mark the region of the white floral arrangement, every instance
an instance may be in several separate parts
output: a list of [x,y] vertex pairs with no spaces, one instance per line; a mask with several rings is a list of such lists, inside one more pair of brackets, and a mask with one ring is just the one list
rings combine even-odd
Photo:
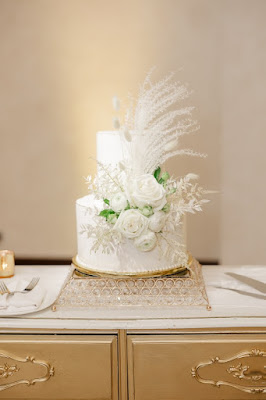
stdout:
[[[187,255],[185,247],[177,233],[182,225],[182,216],[187,213],[194,213],[202,210],[202,204],[209,202],[204,197],[208,192],[197,184],[198,175],[190,173],[179,179],[173,178],[167,171],[162,171],[161,166],[171,157],[179,155],[185,155],[205,157],[205,155],[196,153],[189,149],[183,149],[179,147],[179,140],[181,136],[194,132],[198,129],[198,123],[191,118],[193,107],[183,106],[173,110],[173,106],[177,105],[189,96],[189,92],[185,85],[174,82],[172,73],[153,85],[152,81],[149,73],[140,89],[139,97],[131,105],[122,125],[117,117],[114,120],[114,127],[119,132],[123,153],[123,160],[115,166],[109,166],[98,162],[98,172],[95,178],[87,177],[89,192],[102,201],[103,207],[100,211],[95,207],[96,223],[82,225],[82,232],[95,239],[91,251],[100,251],[104,253],[119,252],[122,243],[129,240],[139,252],[148,252],[158,247],[161,257],[165,257],[174,263],[186,265]],[[113,103],[115,110],[119,112],[120,102],[115,96]]]

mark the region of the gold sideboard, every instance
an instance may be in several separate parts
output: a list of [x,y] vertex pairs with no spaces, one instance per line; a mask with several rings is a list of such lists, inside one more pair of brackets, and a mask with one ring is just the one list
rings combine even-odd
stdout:
[[241,328],[228,330],[166,330],[132,331],[128,330],[94,331],[83,334],[63,334],[54,332],[50,334],[0,334],[0,399],[49,399],[64,400],[68,399],[107,400],[223,400],[266,399],[266,329],[248,329]]
[[41,335],[0,335],[0,399],[71,399],[118,400],[118,390],[117,335]]

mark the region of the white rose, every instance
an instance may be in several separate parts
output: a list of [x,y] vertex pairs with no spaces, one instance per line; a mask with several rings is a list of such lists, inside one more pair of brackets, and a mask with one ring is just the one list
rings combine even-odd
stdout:
[[156,236],[154,232],[148,231],[139,236],[134,240],[134,244],[138,250],[143,251],[143,252],[150,251],[155,247],[156,243]]
[[130,203],[140,208],[148,205],[152,207],[154,211],[161,210],[167,202],[166,197],[166,192],[163,186],[157,182],[153,175],[149,174],[145,174],[130,180],[127,186],[127,193]]
[[118,212],[122,211],[123,210],[127,207],[127,199],[124,193],[122,192],[118,192],[111,197],[110,202],[110,206],[113,211]]
[[139,236],[147,229],[148,225],[148,218],[143,215],[137,210],[133,209],[128,209],[130,210],[123,211],[121,212],[115,225],[114,224],[114,229],[115,229],[122,233],[125,237],[130,238],[135,238]]
[[161,211],[157,211],[150,217],[149,218],[149,229],[154,232],[160,232],[164,226],[166,221],[167,216],[166,216],[165,212]]

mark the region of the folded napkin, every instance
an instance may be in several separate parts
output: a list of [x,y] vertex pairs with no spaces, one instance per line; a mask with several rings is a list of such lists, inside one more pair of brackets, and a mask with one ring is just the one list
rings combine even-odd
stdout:
[[[46,290],[41,286],[40,281],[34,289],[28,292],[22,293],[16,293],[12,295],[5,294],[0,296],[0,312],[8,310],[13,312],[17,311],[19,312],[24,312],[31,311],[35,309],[37,310],[42,303],[46,294]],[[5,282],[7,286],[10,291],[18,290],[22,290],[26,288],[30,281],[30,280],[19,279],[8,282],[6,280]]]

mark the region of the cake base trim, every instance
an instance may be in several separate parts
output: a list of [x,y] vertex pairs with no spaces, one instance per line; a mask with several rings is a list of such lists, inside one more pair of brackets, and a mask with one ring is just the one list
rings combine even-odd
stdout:
[[136,273],[132,272],[122,272],[118,273],[110,271],[102,271],[96,270],[92,268],[85,268],[82,264],[78,262],[77,256],[73,257],[72,262],[75,268],[82,273],[89,275],[93,275],[99,277],[124,278],[128,277],[130,278],[161,277],[169,275],[175,275],[184,272],[188,270],[194,258],[189,254],[187,255],[189,256],[187,265],[179,266],[172,268],[164,270],[152,271],[146,271],[142,273],[140,272]]

